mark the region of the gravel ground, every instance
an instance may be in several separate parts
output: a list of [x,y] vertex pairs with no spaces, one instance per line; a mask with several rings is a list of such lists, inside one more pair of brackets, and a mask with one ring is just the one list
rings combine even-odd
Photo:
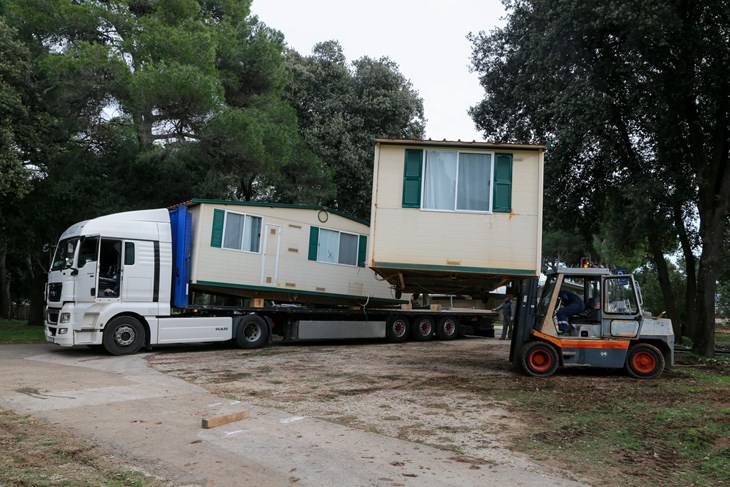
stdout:
[[157,353],[147,359],[155,368],[206,388],[216,394],[264,407],[284,410],[291,414],[317,418],[372,432],[453,451],[457,458],[475,465],[490,464],[528,465],[525,459],[502,446],[511,431],[522,426],[510,414],[505,403],[494,400],[488,393],[490,377],[511,375],[508,362],[509,342],[491,339],[469,338],[455,341],[395,344],[372,342],[276,344],[260,350],[217,349],[179,353]]

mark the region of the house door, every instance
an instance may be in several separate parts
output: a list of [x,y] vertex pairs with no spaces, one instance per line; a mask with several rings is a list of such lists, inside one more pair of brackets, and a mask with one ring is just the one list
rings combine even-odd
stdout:
[[278,277],[279,266],[280,240],[281,227],[275,225],[267,224],[265,228],[264,249],[262,261],[261,276],[261,280],[260,284],[264,286],[276,286]]

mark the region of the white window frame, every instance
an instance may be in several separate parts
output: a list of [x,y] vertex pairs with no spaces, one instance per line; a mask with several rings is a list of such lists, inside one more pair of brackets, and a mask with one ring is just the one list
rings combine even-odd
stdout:
[[[426,149],[423,156],[422,167],[421,198],[420,196],[421,205],[420,209],[423,211],[435,212],[456,213],[493,214],[493,203],[494,173],[496,153],[491,151],[467,151],[440,149]],[[459,177],[459,167],[461,154],[469,154],[490,155],[490,160],[488,194],[488,210],[470,210],[457,208],[458,199]],[[454,152],[457,154],[454,199],[453,209],[425,208],[426,201],[427,161],[429,152]]]
[[[261,254],[261,246],[263,223],[263,217],[246,213],[242,213],[225,210],[225,214],[223,226],[223,232],[221,240],[221,248],[227,250],[235,251],[254,254]],[[241,241],[241,247],[237,248],[226,246],[226,238],[228,230],[229,215],[232,214],[243,217],[243,224],[241,228],[241,233],[240,237]],[[255,251],[251,250],[247,250],[243,248],[248,220],[247,216],[252,219],[256,218],[260,221],[257,242],[257,246],[258,250]],[[255,239],[251,238],[251,243],[253,243]]]
[[[326,264],[347,266],[352,267],[358,267],[358,264],[357,260],[359,255],[360,235],[355,233],[338,230],[330,228],[320,227],[317,238],[317,262]],[[322,240],[322,232],[324,231],[332,232],[338,234],[337,243],[337,251],[336,262],[332,262],[327,260],[320,260],[320,252]],[[339,262],[339,254],[341,242],[341,238],[342,234],[354,236],[356,244],[355,249],[355,260],[354,264],[344,263]]]

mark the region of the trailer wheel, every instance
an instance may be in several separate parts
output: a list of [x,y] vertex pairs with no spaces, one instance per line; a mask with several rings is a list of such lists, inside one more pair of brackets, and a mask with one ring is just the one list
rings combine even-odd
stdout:
[[450,340],[454,339],[458,336],[459,332],[457,319],[453,317],[444,317],[439,320],[436,327],[436,333],[439,339],[444,340]]
[[238,325],[236,335],[236,343],[239,348],[250,349],[260,348],[266,343],[269,333],[267,323],[262,317],[255,315],[247,315],[241,319]]
[[411,324],[411,330],[412,338],[417,341],[426,341],[433,338],[435,331],[435,327],[433,318],[426,316],[422,317],[415,317]]
[[389,318],[386,325],[386,337],[391,342],[403,342],[408,339],[410,327],[407,319],[402,317],[397,317],[393,318]]
[[144,328],[140,322],[136,318],[129,316],[119,316],[108,322],[104,329],[103,336],[103,346],[106,351],[113,355],[128,355],[136,353],[141,349],[145,342],[145,333]]
[[631,376],[641,379],[648,379],[656,377],[661,374],[665,366],[665,361],[663,355],[655,346],[644,343],[634,345],[630,348],[627,357],[625,368]]
[[550,343],[536,341],[527,343],[523,348],[522,357],[522,365],[527,374],[536,377],[550,377],[557,369],[559,364],[558,359],[558,355],[556,350]]

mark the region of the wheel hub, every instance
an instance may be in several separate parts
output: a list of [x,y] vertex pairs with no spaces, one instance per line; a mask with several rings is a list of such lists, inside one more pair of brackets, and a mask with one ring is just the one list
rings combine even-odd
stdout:
[[122,325],[115,329],[114,334],[114,339],[117,344],[121,346],[128,346],[133,343],[136,337],[135,330],[131,326],[127,325]]

